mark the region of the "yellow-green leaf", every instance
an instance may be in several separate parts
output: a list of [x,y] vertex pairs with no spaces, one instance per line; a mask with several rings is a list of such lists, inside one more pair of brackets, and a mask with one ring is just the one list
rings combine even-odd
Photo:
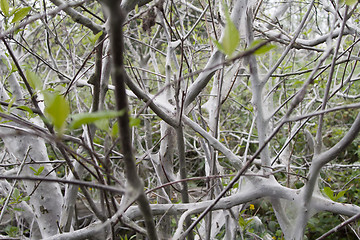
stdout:
[[350,6],[355,4],[359,1],[357,0],[345,0],[345,4]]
[[139,8],[138,4],[136,4],[134,9],[136,14],[137,13],[139,12]]
[[234,52],[238,46],[240,41],[240,36],[238,31],[235,25],[232,21],[228,12],[228,8],[226,6],[225,10],[226,20],[226,24],[222,41],[221,42],[222,47],[225,54],[229,56],[231,56]]
[[130,127],[136,127],[140,125],[141,121],[139,118],[134,118],[130,117],[130,119],[129,123]]
[[328,187],[326,187],[321,191],[332,200],[335,201],[334,192]]
[[102,37],[103,31],[101,31],[95,35],[91,37],[89,37],[89,40],[94,44],[95,44],[97,40],[98,40],[101,35]]
[[98,122],[99,125],[104,124],[99,121],[101,120],[115,118],[123,115],[125,111],[123,110],[121,111],[102,111],[91,113],[84,113],[76,114],[72,115],[72,121],[70,125],[70,128],[75,129],[80,127],[84,124],[88,124]]
[[238,46],[240,41],[240,36],[238,31],[233,22],[231,21],[230,16],[227,16],[227,18],[225,30],[224,37],[222,40],[222,44],[226,55],[231,56],[234,52]]
[[111,133],[112,138],[116,138],[118,135],[119,134],[118,121],[116,121],[113,126]]
[[45,112],[45,113],[49,118],[52,124],[54,125],[55,129],[61,133],[64,129],[66,125],[66,120],[70,112],[70,109],[68,101],[61,95],[57,93],[45,92],[44,91]]
[[254,52],[256,55],[260,55],[264,54],[269,51],[275,48],[276,48],[276,46],[272,44],[269,44],[265,45],[261,47]]
[[13,98],[9,99],[8,104],[8,110],[7,108],[8,112],[10,112],[10,110],[13,104],[15,103],[16,99],[14,96]]
[[31,7],[23,7],[25,8],[20,8],[15,11],[14,16],[12,20],[12,24],[13,23],[23,20],[28,14],[31,9]]
[[105,131],[109,130],[109,119],[100,119],[96,121],[94,121],[95,126],[100,129]]
[[32,72],[28,70],[27,70],[25,74],[28,81],[31,87],[36,90],[41,90],[42,88],[42,82],[38,75],[33,72]]
[[214,39],[212,39],[212,40],[215,45],[221,52],[225,53],[225,51],[222,44],[218,41]]
[[4,14],[4,15],[8,17],[10,16],[9,11],[9,4],[7,0],[0,0],[0,6],[1,10]]
[[[254,52],[256,55],[260,55],[265,53],[271,50],[272,49],[276,48],[276,46],[271,44],[267,44],[267,45],[262,46],[259,48]],[[248,49],[252,49],[254,48],[260,44],[264,42],[264,40],[262,39],[257,39],[253,41]]]
[[22,105],[20,106],[19,106],[16,108],[23,110],[27,112],[31,115],[33,114],[33,112],[28,106]]

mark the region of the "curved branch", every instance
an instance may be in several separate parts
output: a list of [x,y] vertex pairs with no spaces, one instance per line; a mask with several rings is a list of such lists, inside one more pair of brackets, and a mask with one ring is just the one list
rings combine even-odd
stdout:
[[[185,107],[189,106],[208,83],[217,70],[221,67],[219,63],[223,62],[224,58],[224,54],[220,52],[217,48],[212,54],[210,58],[205,67],[205,69],[211,69],[206,71],[201,72],[193,84],[189,88],[186,97],[184,105]],[[234,8],[231,14],[231,19],[234,23],[238,29],[240,25],[240,19],[242,18],[243,14],[247,7],[247,1],[236,1]],[[224,33],[222,33],[221,39],[224,37]]]
[[[284,187],[274,181],[270,180],[267,178],[257,177],[253,177],[253,184],[249,184],[249,186],[245,186],[242,191],[236,194],[220,199],[213,207],[210,211],[229,209],[235,206],[251,201],[265,197],[272,197],[285,199],[290,201],[294,201],[299,191]],[[183,204],[150,204],[151,209],[153,215],[174,214],[174,215],[182,213],[190,209],[195,209],[191,214],[197,214],[202,212],[211,204],[216,200],[208,200],[200,202]],[[130,219],[134,219],[138,218],[142,216],[140,211],[137,206],[132,206],[126,211],[125,215]],[[256,187],[254,186],[256,183]]]
[[328,150],[320,154],[313,160],[313,164],[315,164],[319,166],[317,167],[321,167],[332,160],[337,157],[339,153],[343,151],[358,135],[360,131],[360,113],[359,113],[351,127],[347,133],[338,143]]
[[227,148],[215,138],[197,124],[191,120],[191,119],[184,115],[182,117],[184,123],[191,127],[192,129],[198,133],[208,141],[212,147],[224,154],[229,160],[236,168],[241,168],[243,165],[241,159],[237,156],[229,149]]
[[101,25],[97,24],[87,17],[81,14],[72,8],[68,6],[67,5],[67,3],[61,0],[49,0],[58,7],[65,6],[62,10],[66,13],[76,22],[88,28],[95,34],[96,34],[101,31],[105,31],[105,27],[104,29]]
[[338,214],[349,216],[353,216],[359,213],[360,213],[360,207],[353,204],[347,204],[336,202],[322,196],[316,195],[318,196],[313,196],[313,200],[311,202],[311,207],[317,211],[326,211]]

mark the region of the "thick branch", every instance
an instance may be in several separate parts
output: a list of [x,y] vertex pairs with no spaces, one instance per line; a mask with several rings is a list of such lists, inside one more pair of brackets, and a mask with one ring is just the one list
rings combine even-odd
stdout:
[[[101,25],[97,24],[87,17],[81,14],[72,8],[71,7],[67,7],[62,10],[65,12],[76,22],[88,28],[95,34],[96,34],[101,31],[104,31],[104,29]],[[50,0],[52,3],[59,7],[62,6],[66,6],[66,2],[65,2],[61,0]]]
[[127,180],[131,191],[135,191],[138,196],[137,201],[142,212],[147,230],[149,239],[158,239],[152,214],[149,205],[149,203],[143,189],[143,183],[137,173],[137,170],[133,155],[130,126],[129,125],[128,105],[125,88],[126,75],[124,67],[123,55],[124,51],[124,45],[122,27],[123,21],[125,17],[120,6],[120,1],[109,1],[108,5],[110,12],[110,40],[112,52],[113,68],[112,79],[115,85],[116,103],[117,110],[124,111],[123,115],[118,117],[119,129],[119,133],[121,137],[121,145],[124,156],[124,160],[126,171]]
[[[211,56],[208,62],[205,67],[205,69],[211,69],[206,71],[201,72],[195,81],[189,88],[186,97],[184,106],[186,107],[190,105],[211,79],[214,74],[221,66],[219,65],[224,59],[224,54],[220,52],[220,51],[216,49]],[[240,21],[245,10],[247,6],[247,1],[241,1],[236,1],[234,8],[231,15],[231,19],[238,29],[240,25]],[[221,38],[221,40],[224,36],[224,33]]]

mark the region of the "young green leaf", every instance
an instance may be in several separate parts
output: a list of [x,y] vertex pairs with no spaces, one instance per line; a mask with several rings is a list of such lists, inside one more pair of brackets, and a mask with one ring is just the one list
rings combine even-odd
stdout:
[[42,88],[42,82],[38,76],[38,75],[33,72],[32,72],[28,70],[27,70],[25,74],[28,81],[31,87],[36,90],[41,90]]
[[70,125],[70,128],[75,129],[81,127],[81,125],[86,124],[94,123],[95,122],[104,119],[109,119],[118,117],[123,115],[125,111],[126,110],[122,110],[120,111],[102,111],[91,113],[83,113],[72,115],[72,119],[73,119]]
[[254,219],[253,218],[248,220],[247,219],[246,224],[249,225]]
[[261,47],[254,52],[254,54],[259,55],[265,54],[267,52],[275,48],[276,48],[276,46],[272,44],[269,44],[265,45]]
[[227,10],[226,12],[226,26],[224,31],[224,35],[222,41],[222,46],[225,54],[229,56],[231,56],[234,52],[238,46],[240,41],[240,36],[238,31],[235,25],[232,21],[228,12]]
[[359,1],[357,0],[345,0],[345,4],[351,6],[357,3]]
[[103,31],[100,31],[100,32],[93,36],[90,36],[88,37],[90,41],[94,44],[96,43],[96,42],[103,33]]
[[0,0],[0,6],[1,10],[4,14],[6,17],[10,17],[9,10],[9,5],[8,0]]
[[8,102],[8,107],[7,111],[10,112],[10,110],[13,104],[14,104],[16,100],[15,96],[14,98],[12,98],[8,100],[5,101]]
[[33,112],[28,106],[22,105],[23,106],[19,106],[16,108],[23,110],[27,112],[31,115],[35,114]]
[[241,227],[244,228],[246,225],[246,223],[243,217],[239,217],[239,218],[238,222]]
[[39,175],[43,172],[44,168],[44,166],[40,166],[37,170],[34,168],[30,166],[29,168],[34,172],[34,175],[38,176]]
[[18,22],[24,19],[28,14],[31,9],[31,7],[23,7],[25,8],[21,8],[17,9],[14,13],[14,16],[12,20],[12,23]]
[[109,129],[109,119],[99,119],[101,120],[94,121],[95,126],[100,129],[106,131]]
[[336,193],[335,200],[336,201],[342,197],[344,196],[344,194],[350,189],[345,189],[347,190],[340,191],[337,195]]
[[[276,46],[272,44],[269,44],[262,46],[255,51],[254,54],[259,55],[263,54],[275,48],[276,48]],[[263,42],[265,40],[259,39],[255,40],[251,43],[251,44],[249,48],[250,49],[255,47]]]
[[222,44],[218,41],[214,39],[212,39],[212,40],[215,45],[221,52],[225,53],[225,51]]
[[240,35],[235,25],[232,21],[230,16],[228,7],[225,4],[225,9],[226,25],[224,30],[224,34],[221,40],[221,42],[219,42],[213,39],[213,41],[217,48],[222,52],[228,56],[231,56],[234,52],[238,46],[240,41]]
[[335,201],[334,192],[328,187],[326,187],[321,191],[332,200]]
[[70,112],[70,109],[68,101],[61,95],[57,93],[45,92],[44,93],[45,109],[45,113],[49,118],[57,131],[62,132],[64,129],[66,125],[66,120]]
[[30,196],[26,196],[21,199],[22,201],[26,201],[30,200]]
[[119,133],[118,122],[116,121],[113,126],[111,133],[112,138],[115,139],[118,135]]
[[13,63],[11,63],[11,73],[17,72],[18,70],[15,64]]
[[21,195],[19,189],[15,188],[13,192],[12,196],[15,201],[19,199]]
[[138,4],[136,4],[134,9],[136,14],[137,13],[139,12],[139,8]]
[[138,127],[140,125],[141,121],[139,118],[134,118],[130,117],[130,119],[129,123],[130,127]]

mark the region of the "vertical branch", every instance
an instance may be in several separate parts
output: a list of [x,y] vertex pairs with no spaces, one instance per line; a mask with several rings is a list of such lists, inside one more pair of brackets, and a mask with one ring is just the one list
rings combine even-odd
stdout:
[[[210,97],[208,102],[210,103],[208,108],[209,114],[208,120],[209,124],[209,128],[212,136],[216,139],[218,139],[219,131],[219,125],[221,102],[222,94],[222,87],[224,75],[224,68],[215,75],[217,76],[213,83],[213,86],[211,92]],[[218,174],[217,170],[218,160],[218,156],[217,151],[215,151],[213,147],[210,147],[210,154],[209,171],[205,173],[209,176],[212,176]],[[211,239],[212,217],[214,213],[210,212],[205,220],[206,224],[206,235],[207,233],[206,239]],[[212,199],[214,195],[214,184],[219,181],[214,179],[210,179],[208,183],[209,194],[208,195],[208,199]]]
[[[107,42],[105,43],[104,52],[104,58],[103,60],[101,73],[100,88],[99,99],[100,103],[105,103],[105,100],[106,94],[108,90],[108,85],[110,77],[111,66],[110,49],[109,42]],[[99,110],[103,110],[104,108],[104,104],[100,104],[99,106]]]
[[[180,179],[187,179],[186,159],[185,152],[185,146],[183,130],[182,125],[182,116],[184,108],[185,93],[181,91],[181,82],[177,82],[175,89],[175,96],[174,94],[175,99],[177,112],[178,122],[178,126],[175,128],[177,137],[177,142],[179,158],[179,163]],[[188,186],[187,181],[183,181],[182,184],[181,195],[183,203],[189,203]],[[181,76],[183,64],[184,56],[185,54],[183,46],[183,41],[181,47],[182,52],[181,59],[181,64],[179,72],[179,77]],[[191,226],[191,219],[188,215],[185,219],[185,223],[187,228]],[[193,233],[189,231],[188,238],[190,240],[194,239]],[[180,94],[182,97],[181,99],[179,98]]]
[[[263,101],[263,94],[264,82],[260,80],[258,72],[258,66],[256,58],[254,55],[249,55],[248,60],[252,85],[252,103],[256,110],[256,121],[258,133],[259,142],[259,146],[265,146],[265,141],[267,134],[268,122],[265,118],[264,106]],[[250,46],[254,39],[252,30],[253,22],[252,10],[248,8],[246,18],[246,23],[247,45]],[[263,151],[260,154],[261,160],[263,166],[270,166],[270,155],[268,147],[265,147]],[[269,171],[266,167],[263,171]]]
[[[182,179],[186,179],[187,177],[186,165],[185,156],[185,147],[183,131],[181,124],[176,130],[177,136],[177,143],[179,155],[179,159],[180,177]],[[189,203],[188,188],[187,181],[182,181],[182,187],[181,192],[182,202],[185,203]],[[189,215],[185,221],[186,227],[189,228],[191,224],[191,220]],[[192,232],[189,232],[188,237],[189,239],[193,239],[193,235]]]
[[[179,164],[180,178],[182,179],[186,179],[187,177],[186,163],[185,156],[185,148],[184,137],[181,118],[183,109],[183,105],[182,107],[180,107],[179,94],[175,94],[177,109],[178,109],[179,125],[176,129],[177,141],[178,150],[179,156]],[[185,203],[189,203],[188,188],[187,181],[182,181],[182,187],[181,192],[182,202]],[[189,228],[191,224],[191,221],[190,216],[187,216],[185,220],[186,227]],[[192,232],[189,232],[188,237],[190,240],[194,239]],[[177,92],[179,92],[180,88],[180,83],[177,87]]]
[[100,91],[100,86],[102,71],[102,67],[103,47],[103,43],[104,35],[105,34],[101,35],[97,41],[96,45],[95,66],[95,71],[91,77],[88,82],[93,85],[93,96],[92,111],[95,112],[99,110],[100,95],[101,89]]
[[[331,87],[333,77],[335,68],[335,65],[343,34],[345,26],[347,19],[348,5],[346,5],[344,17],[342,23],[341,28],[335,49],[334,55],[332,61],[329,74],[327,83],[321,107],[321,111],[326,109],[327,102],[329,98],[330,87]],[[323,114],[319,116],[318,127],[316,138],[316,141],[315,154],[319,154],[321,152],[322,144],[322,137],[323,119],[324,115]],[[334,20],[334,24],[333,27],[335,25],[336,17]]]
[[144,217],[146,227],[149,239],[158,239],[156,230],[148,200],[143,189],[143,183],[137,173],[136,166],[132,150],[131,139],[131,133],[129,124],[128,105],[125,88],[125,81],[126,75],[124,67],[123,55],[124,51],[124,45],[122,28],[124,17],[120,4],[121,1],[107,1],[110,12],[110,41],[112,53],[113,66],[112,79],[115,85],[116,103],[117,110],[121,110],[125,113],[118,118],[119,126],[119,133],[121,137],[121,146],[124,156],[124,160],[126,171],[126,175],[129,187],[138,195],[137,201],[140,209]]

